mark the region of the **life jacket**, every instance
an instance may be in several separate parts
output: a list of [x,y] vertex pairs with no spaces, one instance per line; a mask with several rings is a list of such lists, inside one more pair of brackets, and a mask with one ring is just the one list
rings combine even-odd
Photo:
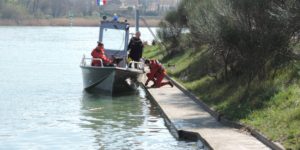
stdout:
[[[98,58],[102,59],[104,65],[105,64],[109,64],[113,62],[108,58],[106,57],[104,53],[104,49],[99,47],[96,47],[92,52],[91,54],[93,58]],[[101,65],[101,61],[99,60],[93,60],[92,62],[92,66],[99,66]]]
[[166,71],[165,69],[159,61],[155,60],[150,60],[149,69],[150,67],[150,73],[148,74],[148,78],[153,79],[155,77],[157,77],[161,75],[166,75]]

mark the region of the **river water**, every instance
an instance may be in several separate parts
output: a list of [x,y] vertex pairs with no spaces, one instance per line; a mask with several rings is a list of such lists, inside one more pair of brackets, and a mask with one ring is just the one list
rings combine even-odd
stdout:
[[[103,149],[150,149],[148,150],[168,149],[172,150],[195,149],[195,143],[191,142],[178,141],[172,136],[164,125],[164,121],[155,106],[151,105],[143,89],[141,89],[129,95],[122,95],[115,97],[93,94],[83,92],[81,71],[79,67],[80,60],[83,54],[89,55],[91,50],[96,46],[96,42],[98,38],[98,28],[94,27],[0,27],[0,68],[1,72],[0,77],[0,149],[7,149],[11,150],[18,149],[47,150],[60,149],[86,149],[92,150]],[[147,29],[142,28],[142,39],[150,41],[153,39]]]

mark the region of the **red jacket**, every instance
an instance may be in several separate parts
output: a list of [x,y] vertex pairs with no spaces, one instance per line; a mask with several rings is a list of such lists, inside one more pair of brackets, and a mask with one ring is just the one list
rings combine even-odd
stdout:
[[154,78],[159,76],[162,75],[166,75],[166,71],[162,65],[156,60],[150,60],[149,69],[150,67],[150,73],[148,73],[147,78],[148,76],[148,80],[150,80],[154,79]]
[[[93,57],[94,58],[98,58],[102,59],[103,63],[106,64],[112,63],[112,61],[108,58],[106,57],[104,53],[104,49],[98,46],[99,47],[97,47],[93,50],[91,54]],[[93,60],[92,63],[93,66],[99,66],[101,65],[101,61],[99,60]]]

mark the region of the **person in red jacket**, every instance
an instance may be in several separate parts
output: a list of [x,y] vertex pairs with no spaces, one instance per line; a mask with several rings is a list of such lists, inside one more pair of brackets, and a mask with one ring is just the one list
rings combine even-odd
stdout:
[[149,66],[150,70],[150,73],[147,73],[146,75],[148,78],[145,84],[147,86],[149,82],[149,81],[153,81],[155,83],[150,87],[154,87],[158,88],[168,84],[172,87],[173,87],[173,84],[170,82],[172,81],[162,82],[164,77],[166,76],[166,71],[162,65],[156,60],[150,60],[146,59],[145,61],[145,65]]
[[[93,50],[91,54],[93,58],[98,58],[102,59],[103,64],[104,66],[108,66],[112,65],[112,61],[108,58],[106,56],[104,50],[104,45],[103,43],[98,41],[98,46],[94,49]],[[99,60],[93,60],[92,62],[92,66],[101,66],[101,61]]]

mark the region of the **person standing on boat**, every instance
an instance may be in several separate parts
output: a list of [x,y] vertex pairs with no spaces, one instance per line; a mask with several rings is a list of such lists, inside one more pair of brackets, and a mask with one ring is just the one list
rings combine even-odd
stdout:
[[118,22],[119,17],[118,17],[116,13],[114,13],[113,20],[113,21]]
[[162,64],[157,61],[159,60],[150,60],[146,59],[145,61],[145,65],[149,66],[150,70],[150,73],[147,73],[146,75],[148,78],[146,82],[145,83],[146,87],[148,85],[149,81],[153,81],[155,83],[150,87],[154,87],[158,88],[168,84],[172,87],[173,87],[173,84],[170,82],[172,81],[162,82],[164,78],[167,74],[165,69],[162,65]]
[[[93,50],[91,54],[93,58],[98,58],[102,59],[103,64],[104,66],[108,66],[112,65],[112,61],[108,58],[106,57],[104,49],[104,44],[102,42],[98,41],[97,43],[98,43],[97,47],[94,49]],[[92,62],[92,66],[101,66],[101,61],[99,60],[93,60]]]
[[128,46],[128,50],[130,50],[129,54],[129,58],[133,60],[134,61],[135,61],[139,62],[142,57],[143,50],[144,46],[140,38],[141,34],[138,30],[135,34],[135,35],[136,36],[131,38]]

